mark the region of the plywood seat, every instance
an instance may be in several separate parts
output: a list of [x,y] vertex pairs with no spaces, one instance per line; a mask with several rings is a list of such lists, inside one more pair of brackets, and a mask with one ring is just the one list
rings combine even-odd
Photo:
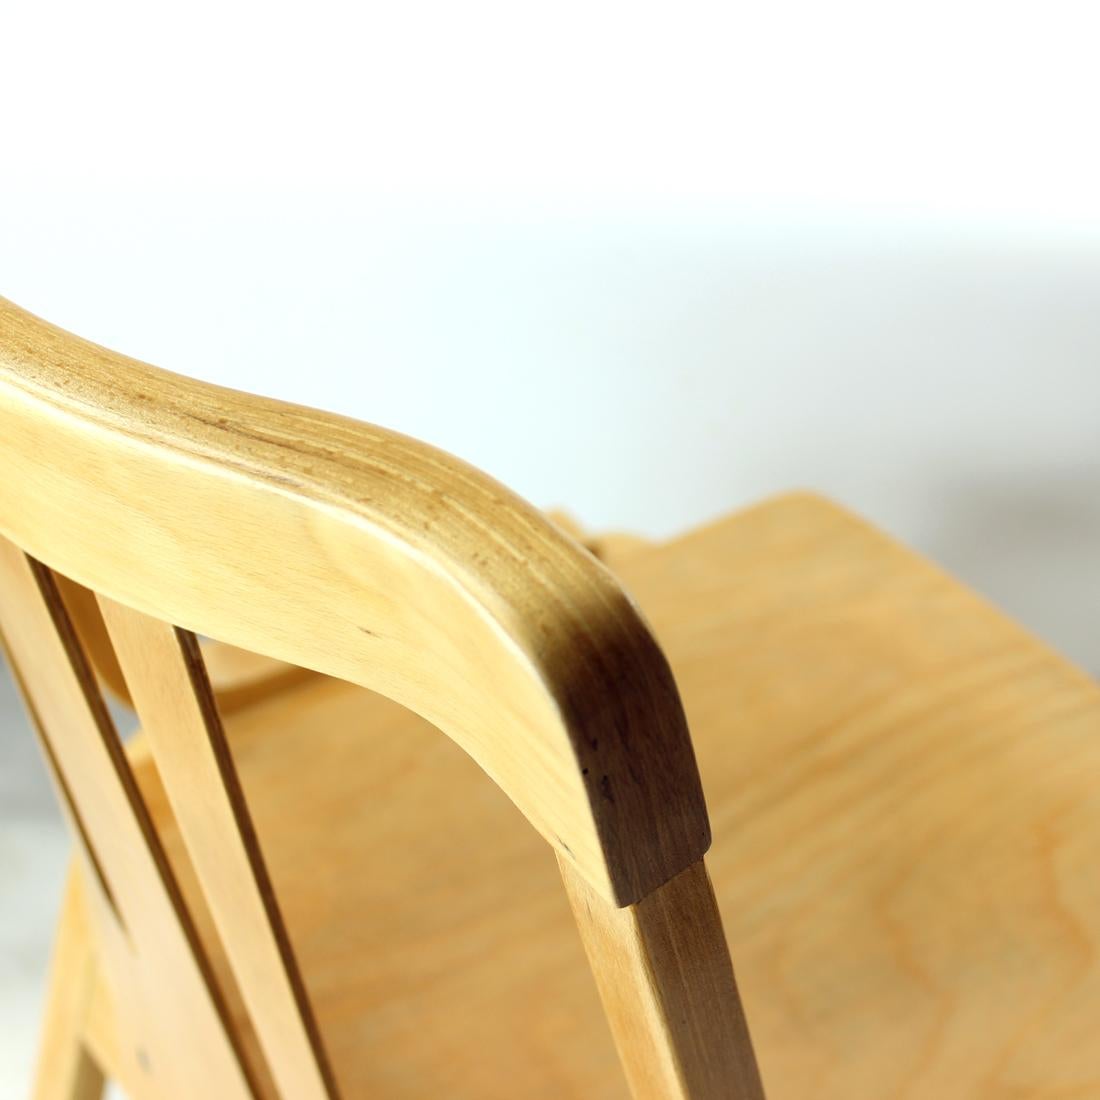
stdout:
[[[1100,1096],[1100,1047],[1094,1036],[1100,977],[1100,692],[1091,680],[934,567],[824,500],[800,495],[774,500],[669,543],[612,557],[611,564],[642,608],[669,658],[684,697],[714,830],[710,868],[770,1100],[1061,1098]],[[507,799],[453,742],[398,705],[349,684],[317,677],[233,714],[226,722],[234,755],[344,1097],[621,1098],[628,1093],[550,852]],[[127,1076],[145,1072],[113,1036],[102,989],[94,1034]],[[146,763],[137,769],[158,822],[171,820]],[[182,864],[182,846],[169,830],[169,851]]]

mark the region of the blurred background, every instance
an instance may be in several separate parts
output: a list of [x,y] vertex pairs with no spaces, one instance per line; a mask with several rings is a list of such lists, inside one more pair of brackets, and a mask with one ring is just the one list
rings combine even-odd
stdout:
[[[830,494],[941,563],[1093,673],[1100,671],[1100,586],[1092,582],[1100,552],[1100,158],[1095,137],[1097,17],[1089,4],[779,2],[767,4],[513,3],[81,5],[45,1],[6,9],[0,83],[0,294],[88,338],[192,376],[343,412],[422,437],[484,468],[542,506],[565,506],[586,526],[667,536],[781,489],[806,486]],[[66,840],[6,673],[0,687],[0,1094],[24,1091]]]

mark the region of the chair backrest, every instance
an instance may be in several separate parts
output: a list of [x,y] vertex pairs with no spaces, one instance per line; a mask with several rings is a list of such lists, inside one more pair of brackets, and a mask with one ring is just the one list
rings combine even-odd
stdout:
[[107,712],[74,620],[70,581],[96,593],[111,641],[276,1086],[288,1100],[336,1097],[337,1089],[253,831],[195,635],[210,637],[371,688],[423,715],[470,753],[556,851],[635,1095],[758,1096],[759,1085],[703,860],[710,832],[690,739],[670,668],[634,605],[609,572],[545,517],[489,478],[425,444],[361,423],[207,385],[151,368],[67,334],[0,299],[0,617],[5,643],[96,882],[108,963],[126,976],[128,1009],[150,1024],[172,1096],[248,1097],[256,1088],[234,1039],[195,930]]

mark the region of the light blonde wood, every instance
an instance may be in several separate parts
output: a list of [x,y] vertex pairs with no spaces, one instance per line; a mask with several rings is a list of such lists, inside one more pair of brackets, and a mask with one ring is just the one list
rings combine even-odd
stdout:
[[[220,712],[225,714],[298,682],[312,674],[308,670],[218,642],[208,641],[203,645],[203,658]],[[128,706],[132,706],[129,690],[112,646],[94,593],[62,575],[56,575],[56,581],[83,648],[101,683],[114,697]]]
[[654,541],[631,533],[611,532],[586,539],[585,544],[590,551],[603,562],[620,562],[637,552],[642,552],[654,545]]
[[[421,446],[374,429],[197,385],[126,361],[3,305],[0,319],[0,526],[24,549],[140,613],[351,681],[315,676],[254,697],[227,716],[217,778],[238,775],[291,942],[281,949],[253,854],[236,859],[277,947],[267,957],[286,974],[292,950],[344,1096],[622,1097],[626,1088],[551,858],[515,807],[556,847],[635,1091],[701,1097],[754,1086],[735,989],[700,861],[709,833],[676,689],[660,650],[617,580],[571,539],[486,479]],[[719,841],[709,860],[771,1100],[910,1097],[1058,1100],[1100,1092],[1100,1058],[1089,1027],[1100,993],[1100,693],[1095,684],[937,571],[839,511],[809,497],[790,497],[653,549],[591,539],[646,609],[684,691]],[[7,542],[0,545],[0,622],[82,844],[97,962],[84,1042],[140,1100],[278,1095],[257,1039],[255,980],[238,990],[240,934],[220,935],[148,743],[143,737],[122,754],[51,570]],[[194,679],[195,653],[187,666],[200,741],[220,743],[210,690]],[[230,797],[229,836],[245,820]],[[159,733],[182,727],[163,707]],[[451,742],[399,702],[439,723]],[[94,522],[113,537],[88,540]]]
[[152,616],[239,647],[374,688],[423,715],[461,744],[590,883],[619,905],[635,901],[701,857],[709,845],[709,829],[690,740],[668,664],[627,596],[609,573],[554,524],[497,483],[448,455],[383,429],[189,381],[86,343],[0,300],[0,530],[29,553],[84,586]]
[[74,866],[68,878],[56,934],[46,1006],[32,1100],[101,1100],[105,1082],[103,1073],[84,1039],[96,983],[95,964],[79,874]]
[[724,933],[705,865],[701,860],[634,906],[619,908],[608,903],[563,861],[559,866],[635,1100],[763,1100],[764,1094],[739,999]]
[[[636,1100],[705,1100],[726,1097],[736,1100],[763,1100],[764,1095],[711,885],[702,861],[685,870],[636,904],[619,909],[593,890],[565,859],[558,858],[560,870],[632,1091]],[[558,512],[550,517],[601,560],[620,560],[651,547],[651,541],[619,532],[589,538],[571,516]]]
[[546,514],[550,520],[601,561],[620,560],[636,551],[647,549],[653,545],[653,540],[628,532],[603,532],[594,535],[586,530],[570,513],[562,510],[553,510]]
[[[119,1012],[115,1004],[118,995],[110,992],[102,969],[95,958],[93,970],[93,986],[88,1002],[83,1032],[83,1040],[95,1063],[109,1071],[110,1078],[121,1087],[129,1100],[141,1100],[143,1080],[127,1074],[128,1062],[124,1054],[118,1030],[121,1022]],[[78,882],[82,877],[82,868],[74,860],[74,866]],[[60,919],[65,920],[64,909]]]
[[[225,719],[233,754],[343,1096],[515,1097],[550,1100],[563,1096],[626,1096],[625,1086],[551,852],[508,800],[457,746],[420,718],[379,696],[339,682],[320,678]],[[166,847],[221,976],[231,972],[165,793],[143,738],[131,748],[145,800],[162,827]],[[231,1010],[248,1048],[259,1049],[239,996]],[[554,975],[561,969],[574,975],[564,989]]]
[[[792,495],[614,564],[636,595],[670,657],[688,710],[716,835],[707,861],[770,1100],[1064,1100],[1100,1096],[1100,1049],[1092,1039],[1100,986],[1100,694],[1094,682],[934,567],[826,501]],[[457,747],[416,716],[369,692],[320,678],[226,720],[227,734],[344,1095],[418,1100],[438,1094],[461,1100],[624,1100],[627,1090],[553,860],[513,807]],[[140,751],[136,773],[158,821],[172,816]],[[169,824],[165,843],[174,863],[187,857]]]
[[94,670],[101,685],[116,699],[128,706],[132,706],[129,690],[110,640],[94,593],[63,575],[56,574],[55,582],[86,659]]
[[941,571],[844,512],[813,497],[793,495],[620,563],[620,574],[642,603],[673,663],[694,734],[717,839],[708,857],[770,1099],[857,1100],[888,1097],[1011,1100],[1100,1095],[1100,1047],[1087,1037],[1100,995],[1100,879],[1100,693],[1095,682]]
[[179,1100],[209,1092],[228,1100],[245,1099],[251,1092],[234,1048],[235,1034],[225,1031],[219,990],[208,982],[209,968],[155,829],[147,812],[51,574],[6,540],[0,538],[0,627],[15,671],[89,859],[98,874],[93,902],[98,950],[108,963],[135,1057],[156,1081],[157,1095]]
[[322,1100],[336,1095],[335,1085],[247,809],[195,636],[102,598],[100,602],[111,640],[145,729],[177,820],[202,886],[274,1080],[284,1096],[302,1100]]
[[[95,957],[93,970],[94,984],[84,1025],[83,1041],[96,1064],[105,1069],[108,1078],[128,1100],[159,1100],[167,1094],[162,1072],[151,1060],[151,1052],[141,1043],[142,1035],[130,1029],[124,1003],[120,1006],[118,1002],[127,986],[113,988],[103,958]],[[83,879],[86,868],[79,859],[75,863],[78,881]],[[266,1079],[256,1094],[262,1096],[273,1095]],[[89,926],[94,933],[99,922],[92,920]]]
[[315,674],[309,670],[219,642],[207,640],[201,646],[203,660],[220,714],[227,714],[295,685]]
[[[458,461],[391,433],[172,377],[70,336],[0,300],[0,458],[12,473],[0,482],[0,528],[13,540],[4,544],[14,655],[96,879],[103,968],[125,1022],[94,1033],[118,1035],[122,1079],[149,1077],[151,1048],[158,1078],[137,1091],[181,1098],[209,1088],[227,1099],[266,1090],[307,1100],[337,1096],[337,1087],[273,890],[194,633],[381,690],[439,725],[481,765],[594,894],[614,906],[637,903],[696,861],[709,844],[709,826],[683,710],[666,660],[630,599],[594,556],[533,509]],[[133,704],[148,727],[153,780],[140,792],[98,692],[89,655],[104,682]],[[684,986],[677,996],[695,1012],[741,1013],[736,994],[717,981]],[[171,863],[164,846],[177,824],[189,851]],[[680,1062],[709,1056],[702,1043],[680,1043],[673,1053]],[[173,812],[150,818],[150,807],[165,790]],[[157,990],[172,999],[172,1011],[154,1005]],[[149,1043],[130,1051],[145,1024]],[[64,686],[52,700],[50,675]],[[672,1030],[651,1040],[677,1043]],[[111,537],[92,538],[93,522]]]

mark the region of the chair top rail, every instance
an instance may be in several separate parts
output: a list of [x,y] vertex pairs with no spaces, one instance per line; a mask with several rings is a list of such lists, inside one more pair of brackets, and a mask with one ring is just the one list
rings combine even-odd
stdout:
[[454,457],[410,438],[350,419],[225,389],[153,368],[73,336],[0,298],[0,532],[50,567],[123,604],[195,632],[374,689],[425,716],[466,750],[589,884],[618,906],[634,903],[700,858],[709,844],[709,828],[690,737],[669,665],[633,602],[606,568],[543,515],[494,480]]

